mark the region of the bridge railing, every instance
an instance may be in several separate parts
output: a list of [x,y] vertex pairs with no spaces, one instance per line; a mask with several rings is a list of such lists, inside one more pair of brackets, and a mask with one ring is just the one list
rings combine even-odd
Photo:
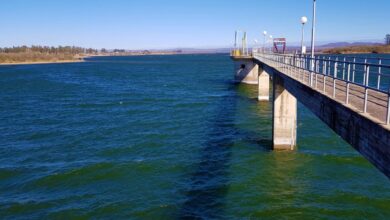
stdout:
[[236,49],[231,49],[230,56],[237,57],[243,56],[244,57],[248,57],[253,55],[253,51],[249,51],[249,49],[235,48]]
[[[263,62],[270,64],[275,67],[284,68],[288,73],[295,72],[301,73],[301,77],[307,77],[306,82],[312,87],[317,87],[318,80],[318,75],[322,76],[324,92],[326,87],[325,83],[327,79],[333,82],[333,97],[335,97],[336,89],[336,81],[343,82],[346,88],[345,101],[348,105],[350,93],[350,85],[355,85],[364,89],[363,104],[362,109],[365,114],[367,112],[368,96],[369,96],[368,91],[371,90],[384,95],[388,100],[384,100],[388,105],[383,107],[387,108],[385,120],[386,124],[390,124],[390,59],[378,58],[373,57],[365,58],[353,56],[342,56],[332,55],[328,56],[324,55],[318,55],[312,58],[310,56],[297,54],[280,54],[270,53],[254,52],[253,56]],[[302,78],[303,83],[306,80]]]

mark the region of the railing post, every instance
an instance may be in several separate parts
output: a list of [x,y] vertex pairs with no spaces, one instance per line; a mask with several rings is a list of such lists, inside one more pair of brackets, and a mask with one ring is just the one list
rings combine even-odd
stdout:
[[364,113],[368,112],[367,111],[367,107],[368,95],[368,90],[369,78],[369,74],[370,68],[366,63],[365,67],[366,71],[365,78],[366,76],[365,87],[364,103]]
[[353,65],[352,78],[352,82],[355,82],[355,74],[356,62],[356,58],[354,58],[353,61]]
[[346,61],[346,57],[344,57],[343,62],[343,66],[342,77],[343,81],[345,79],[345,75]]
[[369,85],[369,81],[370,67],[368,64],[366,67],[366,84],[365,82],[367,88]]
[[327,63],[325,59],[323,61],[323,75],[326,75],[327,67]]
[[386,123],[388,126],[390,123],[390,87],[388,90],[388,97],[387,108]]
[[309,58],[310,61],[309,64],[310,62],[309,75],[310,73],[309,78],[309,83],[310,87],[313,87],[313,74],[314,66],[313,62],[315,62],[314,58]]
[[381,76],[381,67],[382,61],[380,58],[379,61],[378,74],[377,89],[380,90],[380,86]]
[[367,61],[367,57],[364,62],[364,71],[363,80],[363,84],[365,84],[366,80],[366,75]]
[[350,73],[351,65],[352,64],[348,63],[347,78],[346,94],[346,103],[348,106],[349,102],[349,97],[350,81]]
[[333,84],[333,98],[335,98],[336,89],[336,85],[337,71],[337,66],[338,62],[337,64],[337,58],[334,65],[334,69]]

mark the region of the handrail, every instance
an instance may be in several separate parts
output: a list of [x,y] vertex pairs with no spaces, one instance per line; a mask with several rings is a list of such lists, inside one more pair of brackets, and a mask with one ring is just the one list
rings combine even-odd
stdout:
[[[292,68],[296,68],[298,73],[306,71],[310,78],[309,81],[311,88],[313,85],[313,73],[316,78],[316,86],[317,84],[317,75],[322,75],[324,78],[324,89],[325,87],[325,79],[329,78],[333,80],[333,97],[335,97],[336,81],[341,81],[346,83],[346,104],[348,104],[349,98],[349,86],[354,85],[362,87],[364,90],[364,101],[363,112],[367,113],[368,95],[368,90],[376,91],[387,96],[387,112],[385,121],[388,126],[390,123],[390,74],[384,73],[382,72],[385,70],[390,72],[390,66],[388,65],[378,64],[354,62],[340,60],[322,59],[317,56],[313,58],[307,56],[287,54],[264,53],[254,52],[253,57],[262,61],[263,58],[274,63],[280,63],[274,67],[284,65],[291,74]],[[372,81],[370,85],[370,78],[372,79],[374,74],[377,80],[374,87]],[[386,86],[381,86],[384,77],[387,77],[387,82]],[[362,83],[356,82],[357,78],[361,78]],[[375,68],[377,68],[378,72],[371,71]],[[360,65],[363,68],[355,68]]]
[[[321,58],[320,59],[321,55],[316,55],[314,59],[316,60],[327,61],[342,63],[352,63],[358,65],[368,65],[376,67],[380,67],[389,68],[390,70],[390,65],[382,64],[368,63],[356,62],[350,61],[346,61],[335,59],[327,59]],[[295,54],[277,54],[281,56],[296,57],[305,58],[310,60],[313,59],[309,55]],[[375,59],[382,60],[390,60],[390,59],[380,58],[376,58]],[[360,59],[373,59],[375,58],[359,58]],[[265,54],[273,54],[271,53],[262,53]],[[352,58],[357,58],[359,57],[351,57]],[[351,58],[347,56],[346,56],[344,56],[349,58]],[[327,57],[329,57],[329,58],[333,55]],[[337,56],[336,58],[338,58]]]

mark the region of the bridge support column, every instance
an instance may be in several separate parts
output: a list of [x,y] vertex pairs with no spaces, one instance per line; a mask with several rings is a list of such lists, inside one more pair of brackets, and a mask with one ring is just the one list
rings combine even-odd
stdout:
[[273,148],[276,150],[294,150],[296,146],[297,114],[297,99],[290,92],[285,89],[284,84],[283,78],[279,77],[277,74],[273,74]]
[[243,58],[239,59],[234,59],[235,61],[235,81],[238,82],[248,84],[257,84],[258,82],[258,78],[259,68],[258,64],[254,63],[252,59],[250,58]]
[[269,101],[269,93],[270,77],[268,73],[262,68],[259,68],[258,85],[258,100],[261,101]]

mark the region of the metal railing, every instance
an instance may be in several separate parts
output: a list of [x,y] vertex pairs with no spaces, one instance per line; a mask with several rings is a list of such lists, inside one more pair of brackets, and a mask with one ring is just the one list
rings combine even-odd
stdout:
[[241,49],[235,48],[237,49],[231,49],[230,54],[230,56],[239,57],[241,56],[245,57],[252,56],[253,54],[253,52],[258,52],[254,50],[250,51],[245,49],[239,48]]
[[318,55],[312,58],[310,56],[297,54],[281,54],[269,53],[253,52],[253,57],[273,67],[282,68],[281,72],[294,77],[302,82],[308,82],[306,84],[317,89],[318,82],[318,78],[322,79],[324,94],[330,80],[334,90],[330,93],[335,99],[336,93],[336,84],[340,83],[344,86],[345,92],[345,104],[349,104],[351,92],[351,85],[360,90],[363,94],[363,105],[361,110],[367,114],[367,108],[369,95],[369,91],[374,91],[377,96],[382,101],[386,102],[386,105],[381,105],[386,108],[385,124],[390,125],[390,65],[385,64],[390,63],[390,59],[367,57],[363,58],[354,56],[324,55]]

